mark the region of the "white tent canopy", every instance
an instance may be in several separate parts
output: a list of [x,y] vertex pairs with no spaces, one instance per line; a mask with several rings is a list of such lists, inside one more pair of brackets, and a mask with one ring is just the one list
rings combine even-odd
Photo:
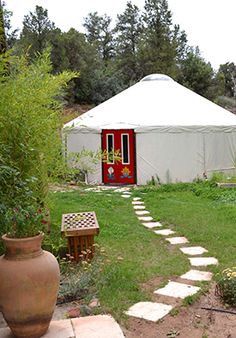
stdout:
[[170,77],[156,74],[153,80],[147,80],[154,77],[150,75],[131,87],[125,90],[79,117],[66,124],[67,127],[72,127],[76,129],[87,128],[94,129],[100,131],[105,128],[108,129],[134,128],[136,132],[140,131],[144,132],[147,127],[155,128],[156,127],[192,127],[201,129],[205,126],[227,126],[231,127],[236,125],[236,117],[231,113],[174,81]]
[[[144,184],[154,176],[158,176],[161,181],[191,181],[197,177],[217,171],[229,172],[235,169],[236,147],[236,116],[208,100],[179,84],[167,76],[159,74],[153,74],[146,77],[141,81],[68,123],[64,126],[67,136],[67,151],[79,152],[83,148],[94,150],[101,148],[101,131],[107,129],[134,129],[136,136],[136,152],[137,184]],[[101,164],[95,172],[88,177],[90,182],[102,183]]]

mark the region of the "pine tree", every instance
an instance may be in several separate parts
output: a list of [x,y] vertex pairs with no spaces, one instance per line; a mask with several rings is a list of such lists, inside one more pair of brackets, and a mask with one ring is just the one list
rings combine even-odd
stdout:
[[137,82],[139,75],[137,60],[137,56],[138,46],[142,30],[142,26],[140,12],[139,8],[135,5],[128,1],[124,13],[117,15],[117,23],[115,29],[117,35],[116,40],[116,51],[117,65],[118,69],[122,72],[122,76],[125,84],[129,85],[133,82]]
[[142,44],[140,50],[140,62],[143,66],[143,76],[152,73],[163,73],[171,76],[175,76],[176,70],[175,57],[176,59],[176,50],[175,45],[172,40],[172,16],[170,11],[168,8],[168,4],[166,0],[146,0],[145,3],[143,16],[144,26],[144,31],[142,39]]

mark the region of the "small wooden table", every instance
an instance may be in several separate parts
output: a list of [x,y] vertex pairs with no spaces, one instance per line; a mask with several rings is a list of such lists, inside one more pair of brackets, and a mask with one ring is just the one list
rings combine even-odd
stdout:
[[95,212],[80,212],[82,213],[77,213],[63,214],[62,216],[61,235],[67,237],[68,241],[68,246],[69,254],[75,258],[73,259],[77,262],[82,259],[90,259],[93,257],[95,249],[94,246],[94,235],[97,235],[99,232],[99,227],[96,216]]

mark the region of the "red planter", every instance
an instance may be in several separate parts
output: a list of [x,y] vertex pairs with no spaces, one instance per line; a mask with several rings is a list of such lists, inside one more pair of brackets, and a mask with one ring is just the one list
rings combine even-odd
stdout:
[[20,239],[8,238],[5,234],[2,238],[6,248],[6,254],[0,257],[0,308],[7,323],[16,338],[37,338],[42,336],[47,331],[55,308],[59,285],[60,277],[59,267],[56,259],[51,253],[42,250],[41,246],[43,234],[33,237]]

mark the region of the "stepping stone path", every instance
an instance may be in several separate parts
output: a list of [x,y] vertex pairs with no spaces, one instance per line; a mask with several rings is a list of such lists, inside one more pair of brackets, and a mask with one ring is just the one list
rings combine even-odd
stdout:
[[169,229],[164,229],[162,230],[156,230],[153,232],[159,235],[165,236],[170,235],[176,232]]
[[133,206],[134,210],[145,210],[145,206],[143,205],[135,205]]
[[188,242],[187,238],[183,237],[169,237],[171,238],[166,238],[167,242],[168,241],[173,245],[188,243]]
[[150,229],[158,227],[162,227],[162,224],[159,222],[145,222],[147,223],[142,223],[145,227]]
[[171,311],[173,307],[171,305],[161,304],[163,303],[145,302],[139,302],[129,308],[129,309],[126,313],[127,315],[144,319],[156,322],[157,321],[162,318]]
[[188,247],[180,248],[180,249],[184,254],[193,256],[197,255],[200,255],[206,252],[208,252],[205,248],[198,246],[194,247]]
[[126,198],[130,198],[130,195],[126,194],[125,195],[121,195],[121,197]]
[[180,276],[180,278],[185,279],[186,279],[194,281],[210,281],[212,278],[213,274],[211,272],[195,270],[191,270],[186,273]]
[[140,217],[137,218],[141,221],[148,222],[149,222],[153,220],[154,219],[150,216],[142,216]]
[[182,298],[183,299],[187,297],[187,296],[191,296],[198,292],[200,289],[200,287],[193,286],[186,284],[170,281],[169,282],[165,287],[164,287],[154,291],[155,294],[165,295],[166,296],[178,298]]
[[194,266],[201,266],[214,265],[218,265],[218,260],[216,258],[212,257],[197,257],[195,258],[189,258],[190,262],[191,265]]
[[150,214],[150,212],[145,210],[141,210],[143,211],[135,211],[136,215],[138,215],[138,216]]
[[[156,297],[161,296],[163,302],[163,297],[168,296],[167,302],[170,301],[170,297],[177,299],[182,299],[195,294],[200,291],[200,287],[187,284],[184,280],[198,281],[210,281],[213,275],[211,272],[192,269],[179,277],[184,281],[182,283],[171,281],[164,287],[154,291]],[[168,314],[173,308],[171,305],[157,302],[139,302],[130,307],[126,313],[127,315],[156,322]],[[189,257],[190,265],[193,266],[201,266],[214,265],[218,264],[218,260],[213,257]],[[179,248],[184,255],[194,256],[199,256],[208,252],[206,249],[200,246],[188,246]],[[137,216],[148,214],[151,212],[145,210],[144,203],[140,197],[134,197],[132,203],[133,207]],[[141,221],[145,221],[143,224],[146,228],[151,229],[164,226],[159,222],[153,221],[149,222],[148,219],[152,216],[137,217]],[[165,239],[172,245],[183,244],[190,243],[186,237],[166,237]],[[153,230],[155,234],[165,236],[173,235],[176,232],[170,229],[162,229],[160,230]],[[136,211],[141,210],[143,211]]]

